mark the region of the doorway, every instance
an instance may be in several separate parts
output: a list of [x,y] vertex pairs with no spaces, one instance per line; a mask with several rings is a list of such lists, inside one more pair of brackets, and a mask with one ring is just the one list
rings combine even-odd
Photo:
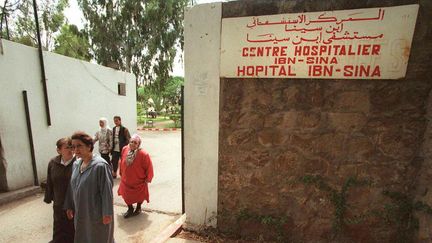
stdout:
[[4,151],[1,140],[1,135],[0,138],[0,192],[4,192],[8,191],[7,181],[6,172],[6,160],[4,156]]

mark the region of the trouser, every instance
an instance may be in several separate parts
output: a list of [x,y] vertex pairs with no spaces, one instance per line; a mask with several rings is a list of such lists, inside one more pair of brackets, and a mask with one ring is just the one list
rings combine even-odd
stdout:
[[62,206],[54,206],[53,209],[54,213],[53,214],[54,221],[53,226],[53,238],[52,243],[73,243],[74,241],[74,236],[75,232],[74,227],[74,220],[71,220],[67,219],[66,212],[63,208]]
[[119,152],[113,151],[112,154],[112,165],[114,173],[117,173],[118,165],[118,164],[120,157],[121,153]]

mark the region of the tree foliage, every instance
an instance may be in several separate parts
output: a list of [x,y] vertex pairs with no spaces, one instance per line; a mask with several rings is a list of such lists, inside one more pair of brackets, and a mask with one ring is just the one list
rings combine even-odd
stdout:
[[[68,0],[46,0],[37,2],[39,25],[41,35],[42,49],[51,51],[75,58],[89,61],[91,58],[88,39],[84,32],[79,30],[76,26],[68,24],[63,11],[68,7]],[[33,0],[15,0],[15,2],[7,4],[3,7],[2,12],[6,14],[9,25],[10,35],[10,40],[26,45],[36,47],[38,46],[37,39],[37,33],[34,15]],[[2,36],[6,36],[5,30],[2,28]]]
[[181,87],[184,83],[184,78],[182,77],[176,76],[174,77],[170,77],[168,80],[167,84],[163,93],[163,96],[167,103],[171,104],[172,105],[179,104],[181,97]]
[[159,83],[158,90],[162,92],[169,77],[176,54],[176,47],[183,47],[183,12],[189,0],[121,0],[117,1],[109,0],[78,0],[86,21],[86,27],[95,59],[100,64],[116,68],[134,73],[138,82],[144,84]]
[[91,57],[89,50],[90,47],[88,42],[87,37],[84,31],[80,31],[75,25],[70,25],[66,24],[61,27],[60,33],[55,40],[55,47],[54,52],[67,56],[87,61],[90,61]]
[[[59,32],[61,27],[65,22],[64,10],[68,5],[68,0],[48,0],[44,1],[38,1],[38,12],[39,24],[41,35],[42,46],[44,50],[53,50],[54,44],[55,34]],[[13,30],[13,35],[12,40],[24,44],[32,46],[37,46],[37,39],[36,26],[34,17],[33,2],[32,0],[20,0],[16,13],[14,13]]]
[[[177,77],[172,77],[168,79],[164,92],[160,92],[156,89],[154,89],[152,85],[140,86],[138,89],[138,94],[137,99],[145,109],[149,106],[154,106],[155,110],[159,112],[160,111],[168,106],[174,106],[179,105],[181,96],[181,87],[184,83],[184,78],[176,76]],[[153,104],[148,104],[149,99],[153,100]]]

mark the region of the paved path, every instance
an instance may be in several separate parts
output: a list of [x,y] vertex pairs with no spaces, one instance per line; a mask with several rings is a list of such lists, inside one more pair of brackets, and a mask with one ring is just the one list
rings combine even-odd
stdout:
[[[43,203],[43,194],[37,194],[18,201],[0,206],[0,223],[1,227],[0,234],[0,242],[5,243],[24,243],[28,242],[35,243],[46,243],[50,241],[52,237],[52,204]],[[125,209],[123,206],[114,206],[114,220],[115,226],[114,235],[117,242],[149,242],[168,226],[178,218],[178,216],[172,216],[164,214],[145,212],[135,217],[126,220],[121,216]]]
[[[149,184],[150,202],[149,204],[144,203],[142,208],[160,211],[172,214],[181,214],[181,131],[164,131],[159,132],[153,131],[139,131],[140,136],[143,138],[142,147],[149,153],[153,163],[154,171],[154,180]],[[115,205],[126,205],[121,197],[115,197]],[[116,185],[113,192],[117,195],[118,184],[121,179],[116,179]]]

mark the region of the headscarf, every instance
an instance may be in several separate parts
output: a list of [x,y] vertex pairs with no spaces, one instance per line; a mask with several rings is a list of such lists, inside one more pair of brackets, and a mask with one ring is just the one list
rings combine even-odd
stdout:
[[141,137],[137,134],[133,134],[130,140],[131,141],[136,141],[137,143],[137,149],[135,150],[130,149],[130,145],[129,147],[129,151],[126,158],[126,162],[127,166],[131,165],[133,162],[136,156],[138,150],[139,152],[140,148],[141,142]]
[[108,130],[106,129],[110,129],[108,125],[108,121],[107,118],[103,117],[102,117],[98,120],[103,122],[103,126],[101,128],[100,126],[100,131],[105,132]]

